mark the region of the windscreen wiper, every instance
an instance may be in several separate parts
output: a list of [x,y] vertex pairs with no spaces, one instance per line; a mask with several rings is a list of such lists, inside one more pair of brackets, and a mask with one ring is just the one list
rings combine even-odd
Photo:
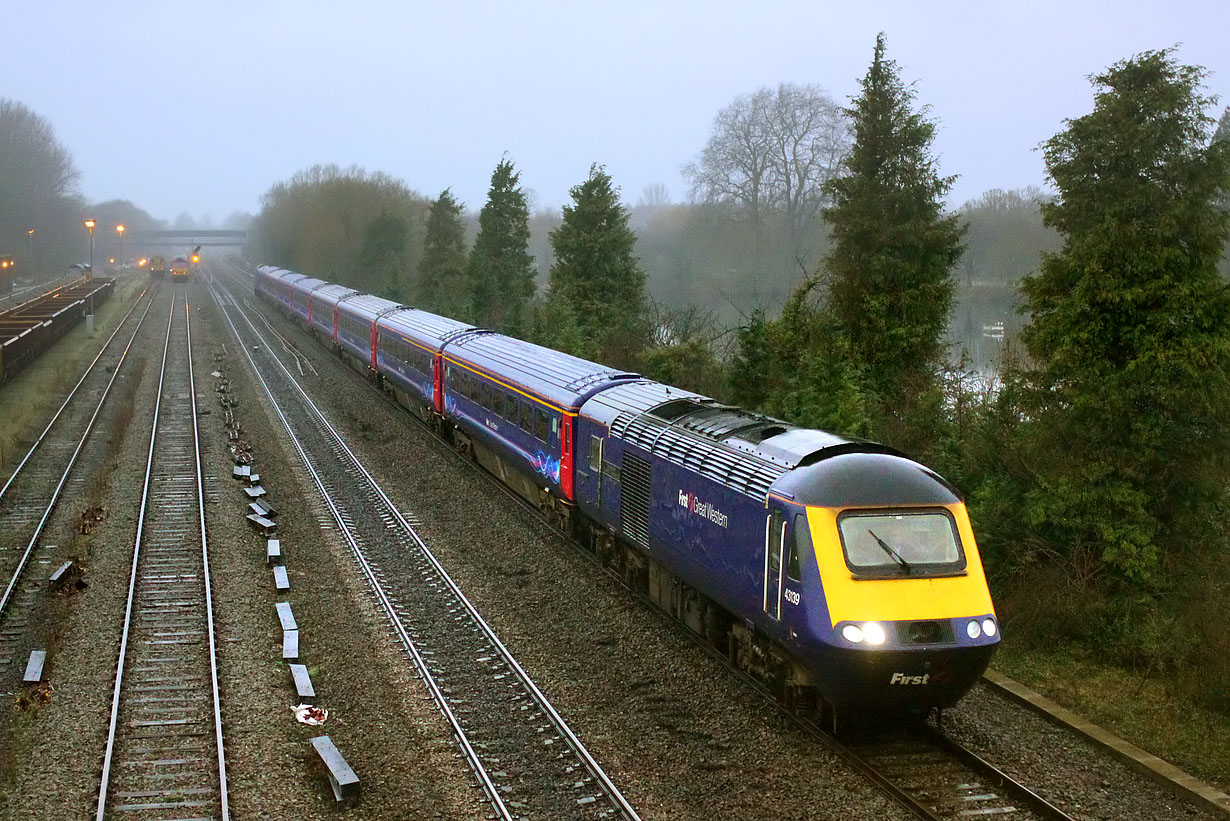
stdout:
[[911,574],[912,569],[910,564],[892,547],[878,536],[868,528],[868,532],[877,543],[886,553],[900,564],[906,574]]

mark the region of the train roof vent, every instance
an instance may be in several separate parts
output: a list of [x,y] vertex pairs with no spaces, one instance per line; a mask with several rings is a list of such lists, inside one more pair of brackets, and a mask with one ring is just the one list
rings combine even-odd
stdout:
[[[681,465],[728,487],[757,499],[763,499],[772,483],[785,471],[786,467],[766,461],[757,454],[742,453],[725,443],[678,424],[674,424],[658,418],[656,414],[635,414],[621,413],[611,425],[611,433],[660,457]],[[695,410],[696,403],[689,402]]]
[[704,406],[690,398],[670,400],[648,410],[647,413],[659,419],[670,422],[695,411]]
[[463,345],[468,341],[475,338],[488,335],[497,334],[497,330],[467,326],[458,328],[445,334],[441,338],[442,344],[451,344]]
[[765,440],[787,432],[793,427],[776,421],[764,422],[759,421],[732,433],[731,437],[754,445],[758,445]]
[[607,381],[633,380],[642,378],[640,374],[609,370],[601,370],[578,378],[564,386],[565,389],[575,393],[582,393],[587,388],[599,383]]

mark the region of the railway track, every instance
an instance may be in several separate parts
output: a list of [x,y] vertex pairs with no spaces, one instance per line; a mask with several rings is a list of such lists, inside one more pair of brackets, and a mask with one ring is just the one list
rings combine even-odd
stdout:
[[901,804],[919,818],[930,819],[994,818],[1071,820],[1070,816],[994,766],[932,726],[921,722],[887,728],[865,729],[854,738],[840,739],[807,721],[796,719],[802,728],[816,737],[881,786]]
[[187,300],[173,299],[167,327],[140,508],[97,807],[97,818],[229,818],[225,759],[219,697],[209,561],[191,349],[191,328]]
[[[289,435],[339,534],[348,545],[381,610],[447,722],[496,817],[550,819],[638,818],[637,814],[449,576],[416,531],[414,521],[400,512],[283,364],[236,298],[215,290],[215,299]],[[385,573],[384,566],[403,567],[413,562],[414,572]]]
[[[1067,819],[1071,817],[1004,772],[928,724],[903,726],[853,741],[846,740],[801,717],[754,678],[736,668],[728,658],[676,622],[671,620],[689,638],[745,681],[808,734],[846,760],[917,817],[927,819],[985,817]],[[481,472],[509,498],[526,509],[537,512],[525,499],[514,493],[472,461],[465,464]],[[593,552],[549,521],[542,522],[570,543],[600,567],[602,563]],[[650,599],[628,585],[619,574],[608,575],[655,612],[661,612]],[[296,364],[303,358],[280,333],[276,335],[281,347],[290,348]],[[452,446],[428,428],[423,428],[446,447]],[[386,394],[371,386],[385,401],[393,402]],[[421,422],[415,414],[406,411],[407,416]]]
[[[142,291],[0,490],[0,581],[5,585],[0,593],[0,685],[11,685],[21,653],[30,643],[30,618],[46,578],[29,579],[27,572],[32,564],[45,565],[53,560],[53,547],[40,542],[61,498],[85,499],[87,477],[74,469],[87,447],[135,340],[155,299],[153,291]],[[144,299],[144,310],[137,312]]]

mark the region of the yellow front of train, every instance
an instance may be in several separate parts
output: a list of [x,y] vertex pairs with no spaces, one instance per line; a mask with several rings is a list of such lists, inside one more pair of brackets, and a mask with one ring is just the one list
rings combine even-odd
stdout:
[[806,506],[808,547],[818,573],[812,590],[805,572],[801,599],[805,606],[801,641],[808,668],[824,700],[837,707],[922,710],[952,706],[979,680],[1000,641],[999,625],[966,508],[957,491],[934,472],[898,454],[856,453],[838,456],[799,471],[787,487],[793,486],[794,498]]

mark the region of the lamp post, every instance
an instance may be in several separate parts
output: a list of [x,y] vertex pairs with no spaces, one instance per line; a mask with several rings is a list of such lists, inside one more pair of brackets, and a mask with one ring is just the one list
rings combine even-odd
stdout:
[[[94,219],[90,218],[85,220],[85,225],[89,231],[90,241],[90,261],[89,276],[91,279],[93,275],[94,255],[94,249],[93,230],[96,224]],[[86,324],[88,336],[93,337],[94,333],[94,319],[92,293],[87,302]]]
[[27,230],[29,251],[30,271],[29,277],[34,277],[34,270],[35,266],[34,262],[33,237],[35,233],[35,229],[32,228]]
[[125,227],[123,224],[119,224],[115,227],[119,235],[119,254],[118,258],[119,270],[123,271],[123,238]]

